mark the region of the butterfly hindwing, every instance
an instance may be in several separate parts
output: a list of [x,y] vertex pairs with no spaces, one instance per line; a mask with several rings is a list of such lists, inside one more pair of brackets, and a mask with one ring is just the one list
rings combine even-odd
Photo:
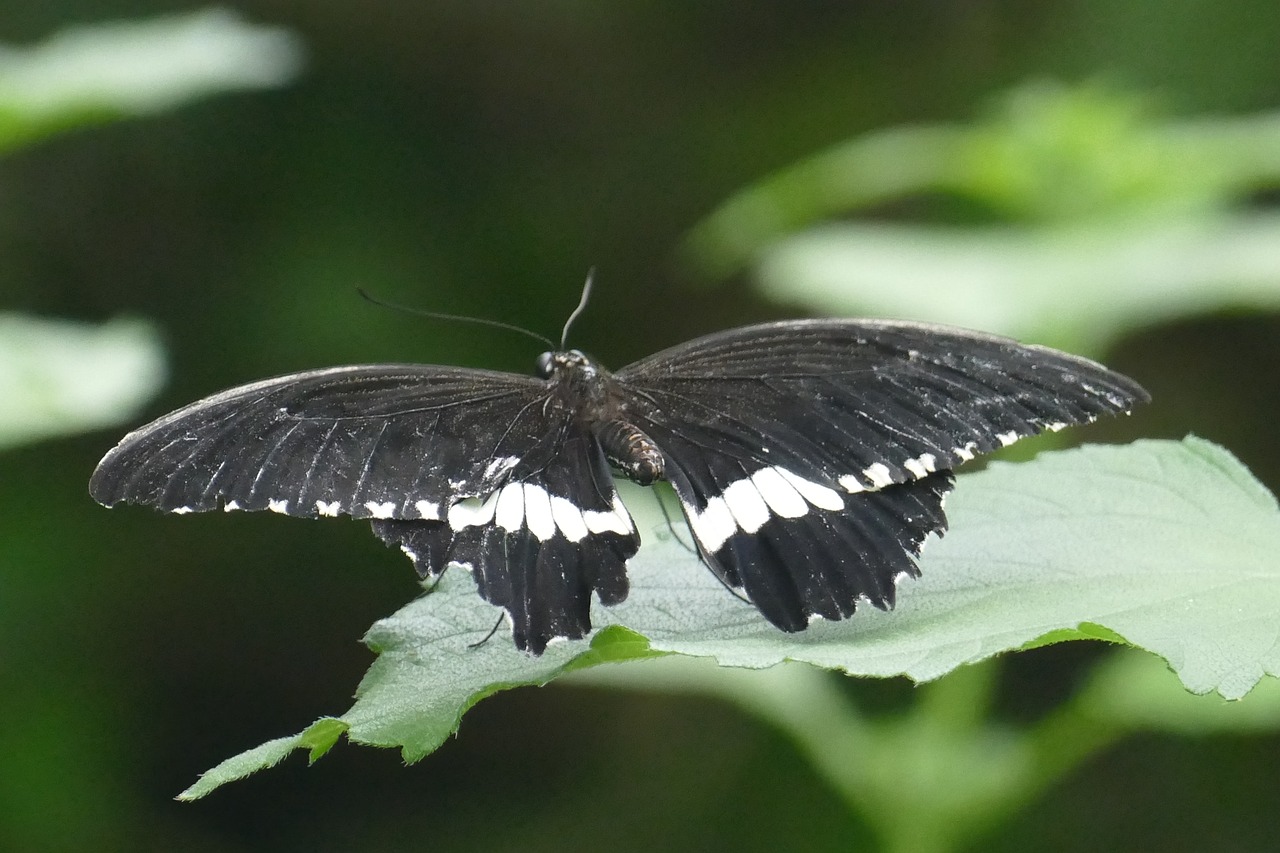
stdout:
[[[806,628],[812,616],[836,621],[851,616],[862,599],[883,610],[893,607],[898,579],[919,574],[915,561],[928,534],[945,530],[942,501],[953,482],[948,472],[940,472],[922,480],[893,485],[859,497],[843,513],[818,510],[797,518],[772,519],[756,534],[734,533],[713,560],[722,565],[731,565],[743,581],[742,588],[764,617],[781,630],[793,632]],[[896,511],[909,504],[917,513],[903,516]]]
[[620,500],[600,445],[586,430],[570,426],[545,467],[523,479],[511,479],[487,495],[458,503],[442,521],[374,520],[374,532],[385,542],[402,546],[424,576],[438,575],[453,563],[470,568],[483,598],[507,611],[518,647],[539,654],[554,637],[581,638],[591,629],[589,610],[593,591],[605,605],[617,604],[627,597],[626,561],[635,554],[640,541],[630,517]]
[[918,575],[914,560],[928,534],[946,529],[942,503],[954,482],[949,471],[939,471],[920,479],[850,495],[812,471],[802,475],[782,466],[748,462],[689,443],[689,438],[653,428],[651,435],[666,450],[666,471],[707,564],[727,586],[741,589],[768,620],[782,630],[797,631],[806,627],[813,615],[835,621],[850,616],[861,598],[882,609],[893,606],[897,578]]

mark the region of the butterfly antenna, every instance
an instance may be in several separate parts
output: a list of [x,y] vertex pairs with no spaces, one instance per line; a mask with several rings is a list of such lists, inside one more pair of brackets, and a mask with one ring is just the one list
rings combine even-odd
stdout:
[[579,302],[577,306],[566,321],[562,333],[560,349],[564,350],[567,344],[567,338],[572,325],[585,309],[588,302],[594,280],[595,270],[594,265],[588,271]]
[[502,624],[504,617],[500,616],[490,631],[480,640],[467,645],[469,649],[476,649],[481,647],[488,643],[494,636]]
[[446,566],[440,573],[431,578],[430,584],[425,587],[425,594],[430,594],[435,592],[443,578],[448,566]]
[[377,306],[382,307],[432,319],[464,322],[512,331],[523,334],[544,344],[550,349],[554,349],[555,345],[551,339],[532,331],[516,325],[489,319],[429,311],[388,302],[373,296],[361,287],[356,287],[357,293],[365,300]]

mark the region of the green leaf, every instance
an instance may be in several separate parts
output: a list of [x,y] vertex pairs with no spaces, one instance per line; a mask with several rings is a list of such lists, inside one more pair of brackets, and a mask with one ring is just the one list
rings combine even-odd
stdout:
[[487,636],[495,622],[495,609],[478,598],[470,575],[452,571],[443,577],[433,592],[414,601],[394,615],[373,625],[365,641],[380,654],[358,688],[356,704],[341,718],[351,724],[350,739],[375,746],[400,747],[407,762],[413,762],[430,753],[456,730],[463,714],[477,702],[501,690],[524,685],[539,685],[550,681],[590,648],[584,643],[554,642],[541,657],[532,657],[515,649],[508,637],[498,636],[473,647]]
[[259,770],[275,766],[300,746],[301,735],[275,739],[226,760],[201,775],[195,783],[180,793],[175,799],[189,801],[201,798],[224,784],[244,778]]
[[[1090,85],[1069,87],[1038,83],[1012,90],[985,118],[970,125],[891,128],[857,137],[778,172],[735,195],[689,233],[684,249],[686,262],[705,279],[718,280],[749,266],[766,295],[822,315],[902,317],[988,330],[1080,351],[1099,351],[1115,337],[1139,326],[1228,307],[1280,307],[1280,217],[1255,212],[1245,203],[1250,195],[1280,185],[1280,114],[1164,120],[1139,96]],[[953,215],[951,225],[853,220],[850,213],[921,196],[964,198],[967,210],[987,211],[979,226]]]
[[37,318],[0,313],[0,398],[6,402],[0,409],[0,449],[48,437],[63,435],[114,425],[133,417],[141,406],[152,398],[165,378],[165,356],[157,333],[147,322],[123,317],[98,326],[71,321]]
[[989,330],[1077,350],[1096,351],[1128,329],[1225,307],[1280,308],[1280,216],[1240,214],[1143,221],[1107,221],[1084,227],[1034,228],[1007,226],[968,229],[903,225],[850,223],[820,227],[776,244],[762,258],[756,275],[763,292],[778,301],[804,304],[820,314],[902,317]]
[[1099,85],[1068,86],[1035,81],[1007,92],[974,124],[900,127],[865,134],[822,151],[737,193],[690,231],[683,249],[687,266],[716,281],[753,263],[780,240],[821,221],[894,200],[934,193],[953,194],[1005,215],[1007,220],[1031,225],[1076,227],[1082,224],[1190,218],[1229,211],[1249,192],[1274,187],[1280,179],[1280,114],[1163,120],[1144,96]]
[[919,126],[883,130],[852,139],[765,178],[733,196],[690,230],[680,251],[685,265],[711,281],[726,278],[752,263],[763,250],[783,238],[829,216],[868,207],[941,186],[949,165],[963,157],[969,140],[959,127]]
[[563,673],[603,661],[623,661],[667,653],[712,658],[724,666],[762,668],[792,660],[866,676],[906,675],[918,681],[933,680],[960,666],[1056,636],[1100,636],[1124,641],[1164,657],[1189,691],[1239,698],[1265,674],[1280,674],[1275,614],[1280,611],[1280,512],[1273,497],[1224,449],[1190,437],[1182,442],[1146,441],[1123,447],[1090,446],[1041,456],[1025,464],[999,463],[961,478],[948,506],[952,531],[928,545],[921,563],[923,578],[902,584],[894,613],[867,609],[844,623],[819,622],[799,634],[784,634],[767,625],[750,606],[728,594],[698,560],[665,534],[656,512],[644,516],[642,499],[628,501],[649,541],[630,565],[631,595],[617,608],[593,610],[595,625],[621,626],[599,630],[592,642],[555,642],[539,659],[517,652],[504,636],[472,648],[493,626],[494,609],[479,600],[469,575],[450,571],[434,590],[373,627],[366,640],[380,655],[360,686],[355,706],[342,717],[352,741],[402,749],[407,761],[420,759],[453,733],[466,710],[489,694],[520,685],[546,683]]
[[309,762],[313,763],[325,754],[349,727],[345,721],[326,717],[318,720],[298,735],[275,739],[225,760],[200,776],[196,782],[178,795],[176,799],[183,801],[191,801],[205,796],[224,784],[244,778],[260,770],[275,766],[297,749],[309,750]]
[[1280,674],[1275,614],[1280,608],[1280,515],[1274,498],[1227,451],[1191,437],[1183,442],[1143,441],[1124,447],[1093,446],[1043,455],[1026,464],[994,463],[986,470],[963,476],[947,507],[952,529],[942,540],[929,543],[921,563],[923,579],[901,585],[895,612],[867,611],[844,623],[819,623],[793,636],[770,630],[747,608],[716,600],[724,594],[713,581],[695,590],[688,580],[679,596],[682,608],[632,615],[627,610],[645,608],[656,596],[644,594],[652,577],[668,577],[643,562],[628,602],[615,609],[616,617],[648,636],[653,650],[712,656],[722,664],[757,668],[792,659],[860,675],[906,675],[918,681],[934,680],[954,668],[1018,648],[1053,631],[1093,623],[1166,659],[1192,693],[1216,690],[1229,699],[1245,695],[1264,674]]
[[233,13],[219,8],[140,22],[99,24],[66,29],[33,48],[0,47],[0,152],[68,128],[125,116],[155,113],[216,92],[280,86],[294,77],[301,65],[301,50],[295,39],[283,29],[249,26]]
[[299,736],[297,746],[309,750],[308,760],[310,764],[318,760],[334,746],[343,733],[348,730],[349,726],[345,721],[333,718],[322,718],[312,725]]
[[1022,651],[1073,640],[1097,640],[1110,643],[1125,644],[1125,639],[1113,631],[1102,626],[1087,622],[1073,628],[1064,628],[1051,631],[1033,640],[1021,647]]

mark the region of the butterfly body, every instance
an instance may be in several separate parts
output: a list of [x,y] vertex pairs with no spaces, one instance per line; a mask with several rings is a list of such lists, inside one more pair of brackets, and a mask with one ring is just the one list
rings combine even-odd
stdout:
[[614,486],[614,471],[644,486],[666,479],[676,492],[702,558],[726,586],[741,590],[769,621],[786,631],[802,630],[812,618],[845,619],[861,601],[891,607],[897,579],[918,574],[914,561],[927,535],[946,529],[942,502],[952,485],[951,467],[1027,435],[1125,411],[1148,397],[1135,382],[1085,359],[984,334],[923,324],[816,319],[767,324],[722,332],[681,344],[611,373],[576,349],[539,355],[534,376],[425,365],[370,365],[311,371],[242,386],[188,406],[130,434],[101,461],[89,488],[107,506],[124,500],[175,512],[264,509],[302,517],[346,515],[370,520],[378,538],[405,551],[425,577],[457,564],[471,569],[483,597],[508,611],[517,646],[538,654],[553,638],[587,634],[591,597],[613,605],[627,596],[626,565],[641,539]]

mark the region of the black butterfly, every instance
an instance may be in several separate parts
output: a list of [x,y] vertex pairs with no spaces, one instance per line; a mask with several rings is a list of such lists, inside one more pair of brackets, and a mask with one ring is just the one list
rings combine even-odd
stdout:
[[713,334],[670,348],[611,374],[579,350],[551,351],[538,356],[536,376],[427,365],[347,366],[288,375],[231,389],[176,411],[126,436],[100,463],[89,484],[92,496],[107,506],[126,501],[177,513],[217,510],[266,510],[308,518],[345,515],[371,519],[375,535],[409,555],[422,575],[438,576],[453,562],[471,568],[483,598],[507,610],[517,647],[538,655],[552,638],[586,635],[592,591],[608,606],[628,594],[626,566],[641,540],[615,488],[612,469],[645,486],[664,479],[675,489],[703,560],[727,587],[742,590],[768,621],[786,632],[802,631],[814,615],[833,620],[850,616],[861,598],[882,609],[893,605],[896,579],[919,574],[914,560],[928,534],[945,530],[944,497],[954,484],[950,468],[1026,436],[1124,411],[1150,398],[1137,383],[1088,360],[990,335],[933,325],[865,320],[809,320],[756,325]]

